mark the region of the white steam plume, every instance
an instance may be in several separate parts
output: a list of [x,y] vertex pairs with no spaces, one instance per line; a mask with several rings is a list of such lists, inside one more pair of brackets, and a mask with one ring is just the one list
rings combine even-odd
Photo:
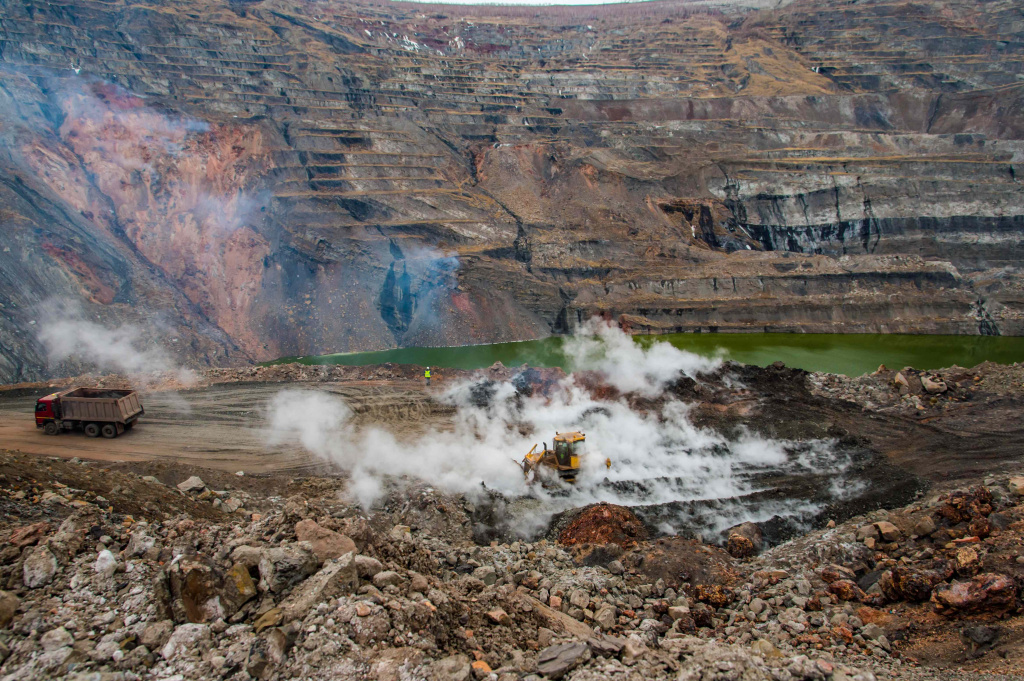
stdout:
[[678,349],[668,343],[655,343],[648,348],[643,348],[634,342],[632,337],[622,332],[618,327],[594,317],[586,323],[576,334],[565,342],[563,349],[575,369],[595,371],[604,374],[608,383],[623,392],[634,392],[647,397],[655,397],[661,394],[666,385],[684,375],[692,377],[718,369],[722,359],[706,357]]
[[194,373],[178,365],[163,347],[147,339],[160,330],[152,329],[147,334],[142,327],[131,324],[122,324],[112,328],[87,319],[80,305],[50,300],[40,308],[38,338],[45,348],[51,364],[77,360],[98,370],[123,374],[142,385],[150,385],[157,374],[171,374],[177,381],[187,385],[195,381]]
[[[765,520],[775,515],[804,514],[815,509],[802,501],[744,504],[738,500],[757,491],[754,475],[774,471],[818,473],[822,470],[841,471],[847,464],[826,442],[799,444],[765,439],[747,432],[730,439],[715,431],[695,426],[688,416],[689,406],[664,391],[664,387],[682,374],[698,375],[717,366],[719,361],[704,359],[662,343],[643,350],[625,334],[606,325],[589,325],[585,336],[567,343],[580,368],[599,369],[614,386],[650,397],[662,397],[661,408],[647,412],[634,411],[625,399],[598,400],[568,377],[548,396],[523,397],[511,383],[466,382],[453,386],[441,399],[457,408],[451,430],[431,429],[407,441],[378,426],[359,427],[352,419],[352,412],[340,398],[317,390],[285,390],[272,397],[268,411],[271,444],[297,443],[314,454],[347,470],[351,476],[350,492],[367,508],[380,496],[384,477],[411,476],[452,492],[478,493],[486,486],[508,495],[532,494],[543,501],[534,525],[541,525],[554,512],[600,501],[642,507],[691,503],[714,505],[713,516],[698,523],[708,535],[745,520]],[[550,442],[557,431],[580,430],[586,433],[588,450],[576,486],[553,495],[539,485],[528,486],[517,464],[534,443]],[[680,518],[668,524],[676,528],[686,520]],[[521,519],[527,535],[529,519]]]

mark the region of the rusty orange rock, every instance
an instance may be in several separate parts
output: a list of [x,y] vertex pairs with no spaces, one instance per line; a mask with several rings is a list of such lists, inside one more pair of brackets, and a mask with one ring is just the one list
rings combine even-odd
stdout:
[[843,579],[851,580],[855,578],[855,573],[847,568],[836,565],[828,565],[821,569],[820,575],[827,585]]
[[837,638],[848,644],[852,643],[854,634],[851,628],[845,624],[840,624],[832,628],[831,632],[834,638]]
[[992,573],[984,573],[968,581],[940,585],[934,589],[931,599],[939,613],[948,615],[955,614],[996,614],[1008,611],[1016,606],[1017,598],[1017,587],[1013,579],[1005,575]]
[[705,603],[717,608],[725,607],[735,599],[735,595],[732,589],[718,585],[699,585],[695,587],[695,595],[698,601]]
[[866,595],[862,589],[853,581],[846,579],[842,579],[833,582],[828,586],[828,590],[842,600],[851,601],[860,601],[864,599]]
[[882,574],[879,580],[879,586],[886,598],[892,601],[903,601],[920,602],[929,599],[933,586],[940,581],[935,575],[903,566],[899,566]]

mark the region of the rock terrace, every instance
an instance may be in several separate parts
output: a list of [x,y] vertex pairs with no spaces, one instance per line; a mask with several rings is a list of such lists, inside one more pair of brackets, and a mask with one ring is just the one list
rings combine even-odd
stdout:
[[83,318],[171,330],[161,341],[179,361],[201,367],[348,350],[524,339],[571,331],[593,313],[618,317],[636,331],[782,331],[1020,333],[1021,192],[1015,167],[1020,150],[1021,23],[1012,1],[863,2],[836,7],[800,0],[766,12],[739,6],[657,2],[643,7],[508,10],[379,2],[169,2],[156,7],[124,0],[53,3],[7,0],[0,4],[0,115],[6,151],[0,161],[4,284],[0,288],[0,380],[39,379],[46,357],[35,338],[42,302],[53,297],[80,305]]

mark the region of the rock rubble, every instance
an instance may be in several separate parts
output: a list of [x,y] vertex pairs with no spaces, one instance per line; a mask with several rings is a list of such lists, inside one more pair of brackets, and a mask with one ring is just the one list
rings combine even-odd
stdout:
[[[432,508],[387,500],[370,515],[344,503],[328,483],[296,481],[288,498],[250,497],[246,502],[260,512],[200,514],[213,506],[207,485],[190,481],[187,492],[161,486],[169,496],[185,494],[197,510],[137,519],[83,493],[45,522],[31,517],[58,482],[36,482],[38,502],[23,499],[20,514],[34,522],[11,522],[3,529],[8,545],[0,554],[0,680],[21,679],[358,679],[554,679],[645,678],[869,681],[878,678],[928,678],[913,660],[914,632],[953,629],[973,656],[1002,650],[998,634],[957,624],[965,619],[1020,618],[1022,497],[1010,476],[982,486],[936,494],[906,508],[871,513],[739,559],[698,541],[669,538],[647,540],[620,533],[632,520],[616,507],[598,507],[580,527],[590,536],[625,537],[628,547],[589,549],[549,541],[473,544],[469,524],[432,533]],[[433,507],[459,508],[470,501],[433,491]],[[756,534],[747,526],[727,534],[724,543]],[[658,573],[663,564],[691,566]],[[617,557],[589,565],[601,554]]]

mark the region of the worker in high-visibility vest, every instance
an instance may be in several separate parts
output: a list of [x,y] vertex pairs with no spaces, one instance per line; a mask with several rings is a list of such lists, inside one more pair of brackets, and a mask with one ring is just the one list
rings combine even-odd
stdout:
[[430,385],[431,375],[431,371],[429,365],[426,369],[424,374],[425,378],[426,385],[428,386]]

